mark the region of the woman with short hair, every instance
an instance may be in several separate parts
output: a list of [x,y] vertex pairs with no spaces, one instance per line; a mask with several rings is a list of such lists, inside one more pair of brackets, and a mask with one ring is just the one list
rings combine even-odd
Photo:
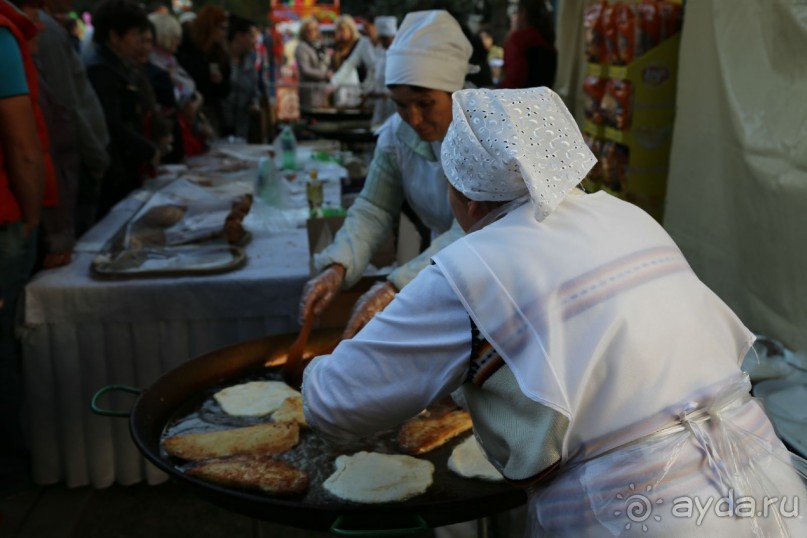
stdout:
[[331,77],[333,73],[328,66],[328,53],[323,43],[318,21],[312,17],[302,19],[299,26],[298,43],[294,52],[294,58],[298,69],[300,86],[298,90],[300,109],[320,108],[324,107],[326,98],[325,93],[325,84]]
[[177,103],[182,104],[193,98],[196,91],[196,85],[192,77],[179,63],[175,55],[181,42],[183,33],[181,26],[176,18],[170,15],[161,13],[151,13],[148,18],[154,26],[155,36],[154,47],[151,53],[150,61],[156,66],[168,72],[174,86],[174,92]]
[[141,171],[146,165],[159,163],[160,153],[156,145],[143,134],[145,112],[140,105],[141,100],[132,66],[141,45],[142,33],[149,28],[149,20],[141,6],[130,0],[106,0],[97,6],[93,14],[94,31],[93,36],[94,45],[85,61],[88,77],[98,97],[105,114],[110,136],[109,149],[111,163],[102,181],[97,218],[101,218],[117,203],[142,183]]

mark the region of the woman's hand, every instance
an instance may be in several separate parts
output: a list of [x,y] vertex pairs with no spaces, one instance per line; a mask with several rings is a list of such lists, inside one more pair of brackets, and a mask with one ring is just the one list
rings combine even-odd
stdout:
[[339,290],[344,279],[345,269],[342,265],[337,264],[333,264],[317,276],[307,282],[303,290],[298,317],[301,325],[311,311],[316,316],[320,316],[324,310],[332,301]]
[[351,338],[363,328],[377,313],[382,311],[394,298],[398,291],[392,283],[388,281],[376,283],[364,294],[359,298],[351,314],[350,319],[342,336],[343,340]]

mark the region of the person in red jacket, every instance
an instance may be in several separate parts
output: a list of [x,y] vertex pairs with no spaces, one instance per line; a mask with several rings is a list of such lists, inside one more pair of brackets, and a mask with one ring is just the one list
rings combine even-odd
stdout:
[[34,263],[37,228],[40,222],[43,204],[55,204],[57,200],[54,168],[47,154],[48,141],[43,117],[37,103],[38,95],[37,74],[31,55],[30,44],[38,32],[37,23],[21,9],[35,14],[42,4],[29,1],[18,7],[4,0],[0,0],[0,76],[0,440],[0,491],[13,487],[19,483],[25,468],[26,451],[20,423],[21,385],[17,347],[14,331],[15,316],[18,299]]
[[557,52],[554,45],[555,37],[552,19],[544,0],[520,0],[514,28],[507,38],[504,45],[504,76],[499,88],[525,88],[545,86],[553,88],[557,67]]

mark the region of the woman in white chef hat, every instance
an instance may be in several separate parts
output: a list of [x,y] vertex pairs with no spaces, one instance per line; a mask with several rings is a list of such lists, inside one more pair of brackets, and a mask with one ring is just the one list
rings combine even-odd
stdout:
[[395,114],[395,104],[390,98],[386,84],[385,71],[387,50],[391,45],[397,31],[397,19],[393,16],[377,16],[374,20],[378,41],[375,51],[376,57],[374,74],[375,78],[373,90],[370,96],[374,99],[373,115],[371,119],[371,128],[376,131],[389,117]]
[[451,392],[472,414],[475,435],[489,459],[505,478],[529,492],[529,523],[531,536],[616,536],[636,533],[653,536],[804,536],[807,528],[803,514],[807,493],[794,465],[803,469],[805,462],[785,450],[760,406],[749,396],[750,383],[739,367],[754,338],[732,311],[697,278],[666,231],[642,210],[602,192],[587,195],[575,187],[595,162],[574,120],[557,95],[545,87],[522,90],[464,90],[453,94],[454,118],[442,145],[442,161],[449,183],[451,205],[459,223],[469,233],[434,256],[433,262],[352,340],[343,341],[330,356],[317,357],[304,372],[303,397],[308,424],[331,437],[345,439],[392,427]]
[[372,256],[398,221],[402,205],[406,201],[431,232],[432,242],[427,252],[392,272],[384,282],[376,285],[359,300],[345,332],[346,337],[352,336],[366,321],[385,306],[428,262],[429,255],[463,234],[457,225],[452,228],[453,217],[448,201],[446,180],[439,161],[441,143],[451,120],[451,94],[463,87],[472,48],[456,20],[444,10],[408,13],[387,52],[385,72],[386,83],[398,111],[379,130],[377,144],[364,187],[349,211],[344,223],[330,246],[314,257],[314,264],[320,274],[306,284],[300,306],[301,320],[311,313],[319,315],[341,289],[348,289],[360,279]]

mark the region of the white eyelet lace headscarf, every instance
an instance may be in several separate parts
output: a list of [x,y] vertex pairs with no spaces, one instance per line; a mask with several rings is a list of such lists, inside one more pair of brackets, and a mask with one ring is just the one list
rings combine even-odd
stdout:
[[467,198],[477,201],[510,201],[529,193],[537,221],[543,221],[584,177],[595,163],[596,159],[585,143],[574,119],[558,95],[547,87],[525,89],[468,89],[453,93],[453,119],[442,145],[441,162],[448,181]]

